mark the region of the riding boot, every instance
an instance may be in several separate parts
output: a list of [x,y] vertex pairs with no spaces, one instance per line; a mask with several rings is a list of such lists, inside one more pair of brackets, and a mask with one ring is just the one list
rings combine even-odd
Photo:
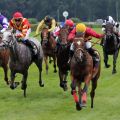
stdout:
[[92,56],[94,64],[95,63],[100,61],[100,59],[98,57],[98,56],[94,49],[92,47],[88,49],[89,54]]
[[27,38],[26,40],[26,45],[27,45],[32,49],[33,55],[36,55],[37,54],[37,50],[35,45],[31,40],[30,42]]
[[72,57],[73,57],[74,51],[70,50],[69,53],[69,59],[67,63],[69,64],[67,65],[70,65]]

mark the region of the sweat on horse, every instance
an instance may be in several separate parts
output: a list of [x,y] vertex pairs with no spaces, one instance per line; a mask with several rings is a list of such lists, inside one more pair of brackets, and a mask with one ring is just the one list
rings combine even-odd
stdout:
[[[91,55],[86,51],[85,46],[84,39],[82,38],[76,37],[74,40],[74,47],[75,49],[74,54],[72,58],[70,67],[71,81],[72,79],[71,83],[71,87],[72,91],[71,92],[73,96],[74,100],[76,104],[76,109],[81,111],[82,107],[86,106],[87,98],[87,93],[90,82],[90,80],[92,84],[92,88],[90,93],[91,99],[91,108],[93,108],[93,102],[95,94],[95,90],[97,86],[97,81],[100,75],[100,61],[94,65],[93,59]],[[76,87],[78,87],[78,92],[79,98],[77,95]],[[82,89],[82,83],[84,83],[84,87]],[[99,53],[98,55],[99,59],[100,59]]]
[[10,83],[10,87],[11,89],[15,89],[18,86],[19,82],[14,82],[16,73],[19,73],[23,75],[22,81],[21,82],[22,84],[21,89],[24,90],[24,97],[26,97],[27,80],[28,74],[28,70],[30,65],[31,65],[34,61],[37,66],[39,70],[39,84],[42,88],[44,85],[42,79],[42,67],[43,53],[42,48],[38,40],[34,39],[35,38],[30,38],[31,41],[36,45],[38,49],[36,57],[35,55],[34,57],[29,47],[22,43],[18,43],[13,33],[12,34],[12,30],[8,30],[4,32],[2,38],[2,42],[0,44],[0,49],[8,48],[10,52],[10,61],[9,65],[11,73],[10,78],[11,78]]

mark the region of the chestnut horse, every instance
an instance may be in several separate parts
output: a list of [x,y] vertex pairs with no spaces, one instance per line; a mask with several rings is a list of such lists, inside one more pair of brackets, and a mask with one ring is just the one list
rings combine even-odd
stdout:
[[49,34],[51,33],[48,32],[48,28],[43,28],[42,32],[41,32],[42,46],[44,55],[44,59],[46,67],[46,73],[48,73],[48,57],[51,58],[52,57],[53,58],[54,66],[54,73],[56,73],[57,72],[56,67],[56,56],[55,51],[56,43],[53,36]]
[[[87,92],[90,81],[92,82],[92,88],[90,93],[91,97],[91,108],[93,108],[93,102],[95,94],[95,90],[97,86],[97,81],[100,75],[100,61],[94,64],[92,63],[94,63],[92,57],[85,49],[84,41],[83,38],[75,38],[74,41],[74,47],[75,49],[73,57],[71,61],[70,69],[71,73],[71,81],[72,79],[71,87],[72,91],[71,92],[75,101],[76,105],[76,109],[81,111],[82,107],[86,106],[87,96]],[[76,87],[78,87],[78,91],[79,97],[77,96]],[[83,90],[81,86],[81,85],[83,81],[84,83],[84,85]],[[99,53],[96,51],[98,53],[97,56],[100,59]]]
[[[4,72],[4,79],[7,85],[9,84],[8,79],[8,68],[9,54],[9,50],[7,49],[0,51],[0,66],[3,68]],[[0,44],[2,41],[2,33],[0,33]]]
[[65,28],[61,28],[59,32],[59,36],[60,44],[58,49],[57,58],[57,64],[59,71],[60,84],[60,88],[61,86],[65,92],[67,89],[67,77],[69,68],[68,67],[67,63],[69,58],[69,54],[70,44],[68,44],[67,40],[68,34],[68,30]]

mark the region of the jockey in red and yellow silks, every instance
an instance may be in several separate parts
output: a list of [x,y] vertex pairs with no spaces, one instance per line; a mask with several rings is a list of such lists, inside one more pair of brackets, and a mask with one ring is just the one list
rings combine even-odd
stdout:
[[[99,34],[95,32],[92,28],[88,27],[86,27],[85,30],[85,34],[84,38],[85,36],[85,41],[91,40],[92,38],[93,37],[98,38],[102,38],[103,36],[103,34]],[[68,37],[68,41],[73,41],[74,38],[76,34],[76,28],[74,28],[71,32]],[[80,29],[82,29],[81,27]]]
[[29,19],[24,18],[22,14],[23,13],[17,12],[13,14],[13,17],[10,21],[10,27],[14,29],[15,31],[16,29],[16,37],[19,38],[25,38],[29,37],[30,31],[31,33],[31,27],[30,29],[31,26],[28,20]]
[[[78,23],[80,24],[77,24],[75,28],[71,32],[68,37],[68,41],[73,42],[74,38],[75,38],[76,34],[83,34],[84,39],[85,41],[85,45],[86,49],[94,59],[95,61],[99,61],[96,56],[97,56],[94,49],[93,49],[90,41],[88,41],[92,39],[92,37],[98,38],[100,38],[98,39],[103,38],[104,35],[103,34],[99,34],[94,31],[94,30],[90,28],[85,26],[83,23]],[[70,62],[74,52],[74,46],[72,42],[70,49],[70,51],[69,58],[70,58],[68,62],[70,65]]]

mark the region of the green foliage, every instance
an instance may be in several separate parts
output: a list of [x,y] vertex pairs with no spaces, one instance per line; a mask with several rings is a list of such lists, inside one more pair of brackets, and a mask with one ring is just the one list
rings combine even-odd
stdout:
[[36,31],[38,24],[31,24],[31,27],[32,31]]
[[38,22],[39,21],[35,18],[28,18],[29,22],[32,24],[37,24]]
[[70,18],[76,23],[82,22],[79,18]]
[[76,18],[76,17],[83,21],[94,21],[97,19],[105,19],[106,17],[106,16],[110,15],[114,17],[116,20],[117,16],[118,16],[120,20],[120,12],[117,11],[120,11],[120,0],[99,0],[99,3],[98,0],[61,0],[34,0],[36,1],[30,0],[14,0],[14,3],[13,0],[1,0],[0,3],[0,11],[4,14],[9,18],[11,18],[12,14],[16,11],[21,11],[25,17],[30,18],[34,18],[41,19],[45,17],[43,16],[50,15],[56,19],[56,20],[60,19],[60,21],[64,21],[62,20],[64,19],[62,15],[63,11],[67,10],[69,12],[69,16],[67,17],[72,18],[70,17]]

